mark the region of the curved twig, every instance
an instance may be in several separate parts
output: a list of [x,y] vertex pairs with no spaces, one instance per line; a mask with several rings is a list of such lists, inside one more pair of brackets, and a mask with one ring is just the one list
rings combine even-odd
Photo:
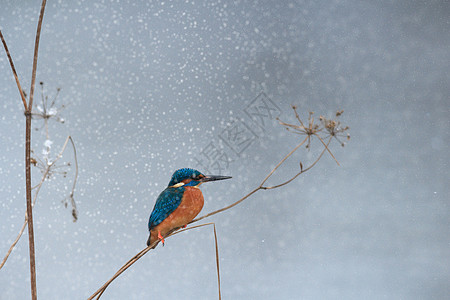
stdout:
[[38,51],[40,39],[41,30],[44,13],[46,4],[46,0],[43,0],[41,6],[38,23],[35,41],[34,55],[33,60],[32,76],[31,81],[31,86],[30,91],[29,102],[27,108],[27,110],[31,113],[32,108],[33,104],[33,100],[35,84],[36,73],[38,56]]
[[[127,269],[159,243],[159,240],[156,240],[150,245],[141,251],[130,259],[104,284],[93,294],[86,300],[91,300],[95,298],[99,299],[109,285],[113,281],[123,273]],[[164,237],[164,239],[168,238],[175,235],[185,231],[194,229],[210,225],[214,225],[211,221],[210,223],[206,223],[182,229],[171,233]],[[216,257],[218,257],[217,242],[217,236],[215,240],[216,246]],[[219,300],[220,298],[220,278],[219,280]],[[219,266],[218,259],[217,261],[217,269]],[[214,227],[215,230],[215,225]]]
[[229,209],[239,204],[262,188],[263,189],[264,184],[282,164],[288,158],[297,150],[307,141],[308,137],[307,137],[299,144],[283,158],[272,170],[262,181],[258,187],[253,190],[245,196],[240,199],[232,204],[218,210],[212,212],[200,217],[195,219],[188,223],[189,224],[200,221],[201,220],[211,216]]
[[[39,183],[31,189],[36,189],[35,193],[33,198],[32,207],[34,207],[36,203],[38,194],[39,194],[41,188],[52,168],[55,164],[62,156],[67,146],[69,141],[71,141],[73,148],[74,152],[75,168],[75,175],[71,193],[69,197],[71,198],[72,204],[76,209],[75,203],[73,199],[73,196],[78,176],[78,166],[76,154],[76,150],[72,137],[68,136],[59,153],[56,157],[52,162],[53,163],[48,164],[43,174]],[[25,219],[23,224],[16,238],[8,250],[5,256],[0,264],[0,270],[4,266],[12,251],[20,239],[24,232],[28,221],[27,214],[25,214]]]
[[0,37],[1,39],[6,53],[12,70],[18,89],[24,106],[24,109],[26,112],[27,108],[26,98],[23,92],[23,90],[20,84],[16,70],[11,56],[5,40],[2,34],[1,29],[0,31]]
[[311,169],[321,158],[325,152],[328,148],[326,147],[330,144],[331,140],[331,137],[326,144],[324,144],[325,147],[321,153],[318,157],[310,166],[305,169],[302,168],[302,164],[301,166],[301,170],[291,178],[288,180],[280,184],[274,186],[270,186],[266,187],[263,186],[260,188],[266,190],[278,188],[283,186],[291,182],[295,179],[300,175],[305,172]]

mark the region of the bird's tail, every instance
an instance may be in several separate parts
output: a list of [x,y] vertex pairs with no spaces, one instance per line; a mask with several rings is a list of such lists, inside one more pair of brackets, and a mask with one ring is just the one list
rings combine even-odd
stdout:
[[[147,241],[147,246],[149,246],[155,241],[152,241],[152,236],[150,233]],[[154,245],[151,249],[154,249],[158,244],[158,243]]]

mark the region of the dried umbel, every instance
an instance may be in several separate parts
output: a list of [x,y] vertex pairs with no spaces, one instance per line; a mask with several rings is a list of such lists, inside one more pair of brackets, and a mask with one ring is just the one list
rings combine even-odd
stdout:
[[339,138],[345,138],[346,140],[350,140],[350,136],[348,132],[349,128],[348,126],[342,126],[340,120],[337,119],[342,115],[344,111],[342,110],[336,112],[336,118],[335,120],[331,119],[328,119],[322,116],[319,117],[320,120],[322,124],[324,131],[328,133],[325,137],[325,138],[330,136],[334,138],[340,143],[342,147],[345,146],[345,142],[344,142]]
[[[343,113],[343,110],[337,111],[335,115],[335,119],[329,119],[323,116],[319,116],[320,123],[315,123],[314,112],[309,112],[307,122],[303,122],[297,111],[297,107],[293,104],[292,109],[294,110],[295,116],[299,124],[292,124],[284,122],[277,118],[280,124],[284,126],[289,131],[297,134],[306,136],[306,148],[310,150],[312,138],[316,137],[323,145],[328,153],[331,155],[338,165],[340,165],[328,147],[332,139],[337,140],[342,147],[346,144],[340,139],[344,136],[346,140],[350,140],[350,136],[347,132],[350,127],[341,125],[339,118]],[[329,140],[326,143],[325,140]]]
[[335,115],[336,119],[329,119],[323,116],[319,116],[320,123],[316,125],[314,118],[314,112],[309,112],[308,121],[304,123],[301,119],[297,111],[297,107],[293,105],[292,107],[294,111],[296,119],[298,120],[299,124],[290,124],[282,121],[278,119],[279,123],[284,126],[289,131],[297,134],[304,135],[308,136],[308,143],[306,144],[306,148],[310,148],[311,139],[314,135],[322,141],[330,136],[334,138],[343,146],[346,144],[342,141],[339,138],[345,137],[348,141],[350,139],[350,135],[345,132],[349,130],[349,126],[342,126],[339,117],[343,114],[344,110],[337,111]]

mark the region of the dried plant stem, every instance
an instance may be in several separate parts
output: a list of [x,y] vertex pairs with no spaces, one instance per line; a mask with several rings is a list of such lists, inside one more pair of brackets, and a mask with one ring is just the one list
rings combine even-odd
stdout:
[[24,110],[27,110],[27,107],[26,98],[23,92],[23,90],[20,84],[16,70],[11,56],[5,40],[2,34],[1,29],[0,32],[0,37],[1,39],[6,53],[12,70],[18,89],[24,106]]
[[286,160],[296,151],[307,141],[307,137],[299,144],[278,163],[272,170],[263,180],[259,186],[260,187],[262,187],[264,184],[273,174],[284,162]]
[[[322,151],[318,157],[311,165],[304,169],[301,166],[301,170],[291,178],[288,180],[280,184],[272,186],[264,187],[266,186],[261,186],[260,189],[264,189],[265,190],[278,188],[283,186],[291,182],[295,179],[300,175],[305,172],[311,169],[321,158],[328,148],[328,144],[329,145],[331,141],[331,136],[326,144],[324,143],[325,148]],[[333,157],[335,160],[334,156]]]
[[[28,219],[27,215],[29,215],[26,213],[24,222],[16,238],[12,244],[11,245],[7,253],[2,261],[0,265],[0,269],[4,266],[12,251],[20,239],[24,231],[27,224]],[[34,206],[36,199],[42,185],[45,180],[45,178],[48,174],[49,169],[47,169],[43,175],[41,181],[35,188],[37,188],[34,198],[33,202],[33,206]]]
[[[72,143],[74,153],[75,167],[75,174],[74,178],[71,192],[69,197],[71,197],[72,205],[74,205],[73,196],[75,189],[76,184],[78,175],[78,166],[75,146],[71,136],[68,136],[61,150],[57,156],[52,163],[48,164],[45,170],[42,175],[40,182],[35,186],[31,189],[36,189],[33,200],[32,207],[34,207],[36,203],[38,195],[42,186],[45,181],[51,170],[51,169],[62,156],[64,151],[65,151],[69,141]],[[0,270],[4,266],[12,251],[20,239],[26,227],[28,220],[27,214],[25,214],[25,219],[23,224],[16,238],[10,247],[5,256],[0,264]]]
[[32,212],[31,179],[31,145],[31,110],[28,109],[32,107],[29,106],[26,112],[26,149],[25,156],[26,178],[26,191],[27,217],[29,240],[30,268],[31,284],[31,290],[32,300],[37,300],[36,274],[35,265],[35,248],[34,241],[33,218]]
[[36,34],[35,43],[33,62],[32,74],[30,91],[29,102],[27,108],[27,110],[31,113],[32,108],[33,104],[33,100],[35,84],[36,74],[38,55],[38,51],[40,39],[41,30],[44,13],[45,10],[46,0],[43,0],[41,4],[41,8],[40,12],[39,17]]
[[325,148],[335,161],[337,164],[338,165],[340,166],[339,162],[337,160],[333,154],[329,149],[328,146],[331,140],[332,136],[330,136],[330,138],[327,144],[325,144],[325,143],[321,137],[317,135],[317,136],[320,141],[324,146]]
[[229,209],[239,204],[258,191],[262,189],[268,189],[263,187],[264,184],[273,174],[284,162],[308,140],[308,136],[306,138],[288,153],[271,171],[262,181],[259,186],[243,197],[230,205],[220,209],[207,214],[203,216],[193,220],[189,223],[188,224],[194,223],[211,216]]
[[216,263],[218,282],[218,286],[219,300],[221,300],[221,296],[220,279],[220,273],[219,260],[218,243],[217,235],[216,230],[215,224],[213,223],[214,232],[215,244],[216,259]]
[[4,266],[11,253],[15,246],[17,244],[25,229],[27,224],[27,217],[25,217],[25,220],[15,240],[14,241],[11,245],[7,253],[3,259],[0,265],[0,269]]
[[[326,151],[331,140],[331,136],[326,144],[324,144],[325,147],[316,160],[308,167],[304,169],[300,164],[301,168],[300,172],[288,180],[278,185],[266,187],[264,185],[267,181],[286,160],[311,138],[308,135],[304,140],[295,147],[284,157],[281,160],[269,173],[262,181],[259,186],[237,201],[221,209],[214,211],[196,219],[187,224],[194,223],[229,209],[239,204],[255,193],[260,190],[274,189],[280,187],[289,183],[299,176],[301,174],[311,169],[321,158]],[[101,287],[92,295],[87,299],[90,300],[96,298],[98,300],[103,293],[110,284],[114,280],[127,269],[155,246],[159,241],[157,240],[149,246],[141,251],[126,263]],[[214,223],[211,223],[204,224],[195,226],[184,229],[176,228],[163,238],[169,237],[182,232],[188,230],[212,224]],[[217,269],[219,266],[217,244],[217,236],[216,238],[216,251]],[[219,300],[220,298],[220,277],[218,274],[219,290]]]
[[37,300],[36,275],[35,250],[34,241],[33,218],[32,214],[31,177],[31,124],[33,100],[38,54],[39,43],[43,17],[45,9],[46,0],[43,0],[41,4],[41,8],[39,16],[34,51],[30,96],[28,104],[26,102],[25,96],[22,89],[10,54],[3,36],[0,31],[0,36],[13,72],[25,110],[26,123],[25,144],[25,162],[26,184],[26,196],[27,218],[29,238],[30,271],[31,299]]
[[[109,280],[104,284],[93,294],[87,300],[91,300],[95,298],[99,299],[109,285],[113,281],[138,260],[148,252],[160,241],[156,240],[150,245],[146,248],[142,250],[132,258],[123,265]],[[215,228],[215,224],[211,222],[212,223],[207,223],[194,226],[176,231],[169,234],[164,237],[165,239],[185,231],[194,229],[210,225],[214,226],[215,239],[216,251],[216,261],[217,271],[219,275],[218,247],[217,238]],[[218,274],[219,292],[219,299],[221,299],[220,292],[220,277]]]
[[[78,163],[77,159],[76,148],[73,140],[71,136],[70,137],[69,135],[68,140],[69,138],[73,148],[75,167],[75,176],[73,181],[72,188],[71,192],[69,196],[71,202],[72,208],[72,214],[74,218],[74,221],[76,221],[77,217],[77,211],[76,204],[74,200],[74,194],[76,185],[78,178],[78,171],[79,173],[78,167]],[[66,142],[64,145],[68,144],[67,143],[67,139]],[[62,155],[62,152],[59,153]]]

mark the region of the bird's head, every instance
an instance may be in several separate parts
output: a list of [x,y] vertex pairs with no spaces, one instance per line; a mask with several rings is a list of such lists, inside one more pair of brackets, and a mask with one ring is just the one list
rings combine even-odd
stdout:
[[232,178],[229,176],[205,175],[198,171],[194,169],[188,168],[183,168],[174,172],[168,186],[171,187],[192,186],[196,187],[205,182],[212,181],[222,180]]

